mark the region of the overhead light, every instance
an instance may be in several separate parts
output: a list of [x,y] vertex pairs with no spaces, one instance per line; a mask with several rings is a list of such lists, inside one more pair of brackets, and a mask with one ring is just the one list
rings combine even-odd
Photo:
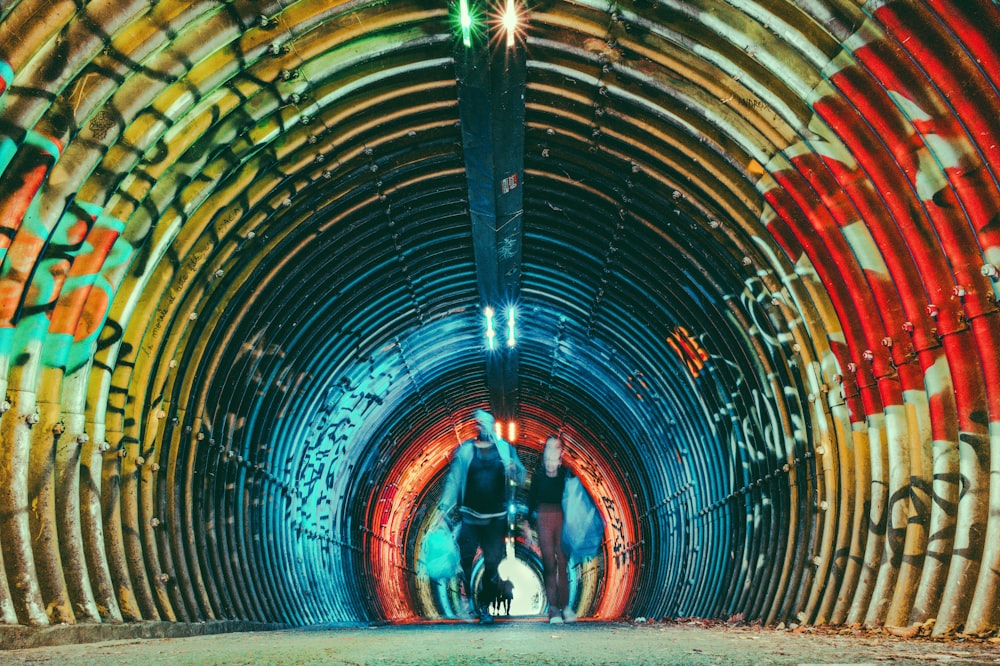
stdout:
[[496,337],[495,325],[494,321],[495,313],[492,307],[486,306],[484,309],[484,315],[486,318],[486,344],[488,349],[491,350],[495,349],[496,343],[495,339]]
[[507,326],[508,330],[507,343],[508,347],[513,347],[516,345],[515,332],[515,307],[509,307],[507,315]]
[[508,435],[507,440],[512,443],[516,440],[517,436],[517,426],[515,420],[508,421]]
[[462,30],[463,44],[467,47],[471,47],[471,34],[472,20],[469,5],[469,0],[460,0],[460,25]]
[[515,2],[515,0],[506,0],[506,5],[502,17],[502,22],[506,35],[506,44],[508,48],[513,47],[515,42],[515,36],[518,26],[519,18]]

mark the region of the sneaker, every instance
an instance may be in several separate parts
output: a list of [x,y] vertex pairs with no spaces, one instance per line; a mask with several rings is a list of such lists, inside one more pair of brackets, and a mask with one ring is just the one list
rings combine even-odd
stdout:
[[577,621],[577,615],[572,609],[567,608],[562,611],[562,619],[567,623],[571,623]]
[[475,617],[472,611],[472,606],[467,599],[463,598],[460,602],[457,611],[457,619],[462,622],[470,623],[474,621]]
[[489,611],[489,605],[480,608],[479,617],[480,624],[491,624],[495,621],[493,617]]
[[552,624],[563,624],[563,618],[559,615],[555,615],[551,617],[550,616],[549,623]]

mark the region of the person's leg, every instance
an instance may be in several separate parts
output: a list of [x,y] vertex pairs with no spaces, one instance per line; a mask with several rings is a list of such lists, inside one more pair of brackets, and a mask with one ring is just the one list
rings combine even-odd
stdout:
[[506,519],[502,518],[492,520],[486,525],[482,526],[480,534],[481,538],[480,544],[483,554],[483,571],[480,595],[480,600],[495,599],[500,593],[498,566],[505,554]]
[[555,566],[557,577],[555,593],[556,598],[559,608],[563,609],[567,608],[569,599],[568,582],[568,569],[566,555],[563,549],[562,540],[562,529],[564,518],[561,508],[556,512],[557,518],[557,524],[553,529],[553,551],[555,555]]
[[463,521],[458,538],[458,542],[462,575],[463,594],[471,606],[475,597],[472,587],[472,572],[474,560],[479,547],[479,539],[476,527]]
[[[539,508],[537,521],[539,545],[542,553],[544,583],[550,618],[555,617],[560,614],[562,607],[557,593],[558,573],[556,557],[557,552],[557,543],[556,536],[557,530],[561,530],[561,523],[559,519],[561,512],[545,506]],[[559,541],[561,545],[561,533]]]

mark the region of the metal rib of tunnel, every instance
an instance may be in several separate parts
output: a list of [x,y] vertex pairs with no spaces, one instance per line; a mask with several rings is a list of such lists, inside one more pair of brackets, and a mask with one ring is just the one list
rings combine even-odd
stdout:
[[[503,1],[114,0],[90,2],[14,0],[0,10],[0,626],[158,621],[304,625],[448,618],[454,588],[436,588],[416,566],[451,449],[474,434],[469,416],[476,407],[496,411],[531,470],[550,431],[565,436],[569,465],[597,501],[608,529],[598,558],[573,564],[573,600],[590,617],[739,617],[748,622],[909,627],[937,635],[996,631],[1000,562],[1000,187],[1000,9],[990,0],[775,1],[573,0]],[[513,347],[489,348],[484,307],[517,317]],[[517,558],[537,574],[536,553],[518,540]]]

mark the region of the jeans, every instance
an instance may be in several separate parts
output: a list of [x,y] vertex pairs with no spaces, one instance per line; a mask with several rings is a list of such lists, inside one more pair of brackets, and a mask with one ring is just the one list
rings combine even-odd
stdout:
[[539,545],[542,553],[544,582],[550,617],[557,614],[568,605],[568,581],[567,562],[562,546],[563,511],[561,505],[551,504],[540,504],[537,510],[537,526]]
[[[458,538],[460,558],[466,593],[470,599],[477,598],[476,608],[490,604],[496,597],[499,592],[499,580],[498,567],[505,554],[505,539],[507,527],[506,517],[490,519],[486,524],[473,524],[464,520]],[[473,563],[478,549],[482,549],[484,565],[481,588],[478,595],[473,594],[471,587]]]

